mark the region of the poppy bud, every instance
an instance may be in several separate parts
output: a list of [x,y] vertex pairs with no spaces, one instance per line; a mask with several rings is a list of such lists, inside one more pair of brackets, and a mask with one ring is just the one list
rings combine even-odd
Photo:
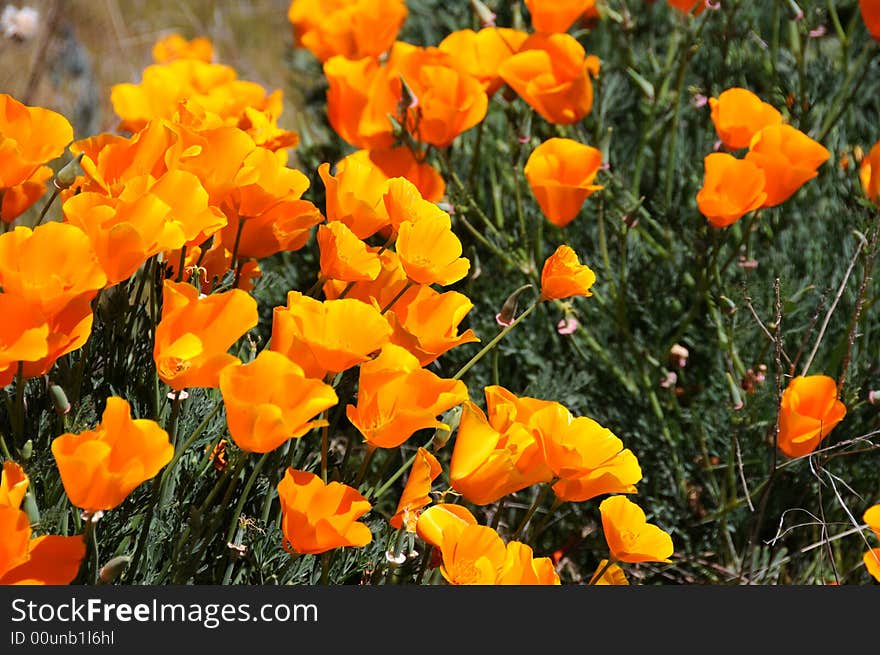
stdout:
[[503,305],[500,312],[496,316],[496,321],[500,326],[509,327],[515,319],[518,305],[518,298],[521,293],[532,286],[531,284],[526,284],[514,291],[507,299]]
[[57,415],[62,416],[68,414],[71,408],[70,404],[62,387],[56,384],[52,384],[49,388],[49,392],[51,397],[54,409]]
[[30,439],[28,439],[23,446],[21,450],[21,458],[25,463],[30,459],[33,453],[33,441]]
[[442,422],[449,426],[449,429],[441,428],[437,428],[434,433],[432,441],[433,447],[435,452],[444,447],[449,440],[453,431],[457,429],[460,422],[462,411],[462,406],[458,405],[445,413],[442,417]]
[[130,556],[117,556],[108,561],[101,569],[99,575],[99,584],[109,584],[114,582],[127,568],[131,560]]
[[73,185],[77,178],[85,173],[79,164],[85,153],[81,153],[59,170],[54,179],[53,184],[59,190],[63,190],[68,188]]

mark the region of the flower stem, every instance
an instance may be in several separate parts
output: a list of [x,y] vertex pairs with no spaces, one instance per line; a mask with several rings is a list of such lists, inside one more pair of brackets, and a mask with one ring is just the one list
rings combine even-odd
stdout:
[[513,541],[518,540],[522,536],[527,525],[539,506],[543,503],[555,482],[555,479],[543,486],[521,521],[519,525],[510,540]]

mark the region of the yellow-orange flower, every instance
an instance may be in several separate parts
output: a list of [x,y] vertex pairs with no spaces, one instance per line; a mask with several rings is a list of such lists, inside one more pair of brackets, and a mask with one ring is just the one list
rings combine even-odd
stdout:
[[457,30],[446,36],[437,46],[440,50],[449,54],[456,65],[480,81],[487,95],[491,97],[505,82],[498,75],[498,70],[502,63],[515,54],[529,36],[526,32],[509,28],[492,26],[484,28],[477,32],[470,29]]
[[711,111],[711,117],[717,133],[723,144],[728,148],[734,150],[747,147],[756,133],[765,127],[782,124],[782,115],[773,106],[763,101],[751,91],[737,86],[724,91],[716,98],[712,97],[708,100]]
[[292,25],[296,45],[307,49],[322,62],[335,55],[340,55],[352,59],[364,57],[378,57],[392,46],[408,14],[408,10],[404,0],[294,0],[289,7],[287,16]]
[[545,299],[563,299],[575,296],[592,296],[590,289],[595,282],[595,274],[587,265],[581,264],[577,255],[571,247],[562,244],[556,250],[545,262],[542,269],[541,284],[541,297]]
[[[600,561],[600,562],[590,581],[591,585],[630,585],[623,570],[617,565],[612,563],[609,566],[607,558]],[[599,573],[603,574],[597,580],[596,577]]]
[[880,504],[877,504],[866,510],[863,516],[863,520],[879,539],[880,537]]
[[256,301],[244,291],[233,289],[222,293],[201,297],[198,289],[190,284],[166,280],[164,284],[162,316],[156,330],[153,355],[159,377],[175,390],[193,387],[216,388],[219,384],[219,375],[223,368],[239,360],[226,351],[259,321]]
[[348,418],[372,447],[393,448],[399,446],[417,431],[426,428],[450,428],[436,419],[438,415],[467,400],[467,387],[459,380],[448,380],[420,367],[418,360],[402,347],[389,343],[384,346],[377,358],[361,365],[356,405],[348,405],[346,409]]
[[772,207],[782,203],[794,194],[805,183],[818,175],[817,168],[830,158],[829,150],[799,130],[789,125],[775,125],[761,129],[753,138],[745,158],[759,167],[765,173],[765,184],[764,189],[767,195],[762,207]]
[[440,475],[442,468],[438,460],[425,448],[419,447],[412,465],[411,470],[395,513],[389,520],[390,525],[398,530],[405,525],[407,531],[415,533],[420,511],[431,503],[430,491],[433,481]]
[[550,557],[535,557],[532,548],[526,544],[516,541],[509,541],[506,548],[505,560],[495,584],[504,585],[560,585],[561,581]]
[[[880,0],[859,0],[859,5],[861,14],[866,27],[870,35],[876,40],[880,41]],[[880,574],[875,576],[880,580]]]
[[377,307],[353,298],[319,301],[295,291],[289,291],[287,306],[274,308],[271,342],[271,349],[282,353],[302,367],[308,377],[322,377],[328,372],[338,373],[368,360],[371,353],[378,351],[389,341],[392,329]]
[[819,444],[844,417],[846,413],[846,407],[837,397],[837,386],[833,378],[823,375],[811,375],[794,377],[783,393],[779,416],[778,448],[789,457],[799,457],[813,452]]
[[656,525],[647,523],[644,511],[625,496],[619,495],[604,499],[599,507],[604,533],[612,558],[617,561],[630,563],[649,562],[669,562],[674,551],[672,539],[669,534]]
[[167,433],[154,421],[146,419],[132,419],[128,402],[121,397],[109,397],[101,421],[94,430],[88,430],[78,434],[66,433],[53,440],[51,448],[66,492],[73,505],[89,512],[112,509],[118,506],[137,486],[156,475],[172,458],[174,450]]
[[25,299],[6,293],[0,293],[0,315],[4,318],[0,323],[0,387],[5,386],[11,382],[16,375],[19,362],[28,362],[39,361],[48,354],[48,345],[49,327],[45,317]]
[[438,284],[444,287],[460,280],[469,272],[470,263],[467,258],[461,257],[462,249],[461,242],[451,229],[451,220],[446,213],[423,216],[415,222],[405,221],[400,225],[396,245],[396,250],[404,270],[410,280],[422,284]]
[[597,60],[587,56],[583,48],[573,36],[563,34],[533,34],[521,46],[519,52],[502,63],[499,69],[499,75],[524,101],[550,123],[565,125],[575,123],[591,112],[593,101],[593,91],[590,74],[597,70]]
[[747,213],[763,206],[767,197],[764,171],[751,161],[743,159],[738,159],[727,153],[715,152],[705,157],[704,161],[705,171],[703,184],[696,197],[699,210],[714,227],[720,228],[728,226],[734,223]]
[[210,39],[203,37],[198,37],[188,40],[178,33],[172,33],[154,42],[152,49],[152,56],[155,63],[165,63],[177,59],[195,59],[205,62],[211,62],[213,58],[213,45]]
[[321,275],[328,279],[341,280],[347,282],[374,280],[381,271],[381,263],[378,255],[368,249],[367,245],[360,239],[341,221],[332,221],[319,226],[316,237],[320,253],[320,267]]
[[338,221],[344,224],[360,239],[366,239],[390,223],[383,199],[387,186],[388,179],[381,170],[369,162],[356,159],[345,159],[338,164],[336,175],[330,175],[330,164],[322,163],[317,169],[326,189],[326,210],[328,222]]
[[363,547],[373,539],[369,527],[356,521],[371,509],[370,503],[355,489],[337,482],[324,483],[321,478],[312,473],[288,468],[277,488],[282,508],[282,530],[286,539],[285,548],[297,553],[308,554],[318,554],[344,546]]
[[85,553],[85,542],[81,535],[67,537],[56,535],[33,537],[28,515],[20,507],[27,490],[29,480],[20,466],[8,459],[3,465],[0,481],[0,534],[4,535],[0,543],[0,585],[59,585],[71,583],[76,576]]
[[642,472],[635,455],[628,449],[623,449],[623,442],[611,432],[589,417],[573,417],[567,408],[558,403],[554,403],[534,413],[528,423],[541,446],[545,462],[558,480],[553,487],[556,496],[563,501],[581,502],[603,494],[636,492],[635,484],[641,480]]
[[250,452],[265,453],[273,450],[289,439],[301,437],[313,428],[328,424],[323,420],[313,420],[315,416],[336,404],[339,400],[332,387],[317,379],[306,378],[301,368],[283,355],[269,350],[263,350],[251,363],[227,366],[220,373],[219,384],[226,410],[226,418],[230,435],[240,448]]
[[525,0],[525,4],[529,11],[532,25],[537,32],[552,33],[565,32],[580,18],[589,10],[595,7],[595,0]]
[[419,514],[416,524],[416,531],[419,537],[427,543],[439,549],[442,544],[444,533],[448,531],[460,532],[465,526],[477,524],[477,520],[470,511],[463,505],[447,503],[438,503],[429,507]]
[[867,197],[876,203],[880,201],[880,142],[879,140],[862,160],[859,171],[860,182]]
[[6,222],[11,222],[35,202],[45,192],[45,182],[54,174],[45,164],[63,154],[65,148],[73,139],[73,129],[69,122],[59,113],[40,107],[26,106],[7,94],[0,94],[0,201],[0,218]]
[[[863,559],[866,568],[876,581],[880,583],[880,548],[875,548],[868,551],[864,554]],[[880,25],[878,25],[878,34],[880,34]]]
[[524,172],[533,193],[543,213],[549,221],[558,226],[563,227],[572,221],[578,214],[584,201],[594,192],[604,187],[593,183],[601,164],[601,152],[595,148],[566,138],[551,138],[539,145],[530,155],[524,168]]
[[369,150],[359,150],[345,157],[337,163],[337,175],[352,161],[372,166],[380,171],[388,179],[399,177],[405,178],[415,185],[422,197],[426,200],[433,202],[439,202],[445,194],[445,182],[436,169],[425,161],[418,159],[411,149],[405,146],[394,147]]

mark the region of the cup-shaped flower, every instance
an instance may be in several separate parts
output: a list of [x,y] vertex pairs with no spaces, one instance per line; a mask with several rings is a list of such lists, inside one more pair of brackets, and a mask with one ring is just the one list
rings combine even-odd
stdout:
[[878,538],[880,538],[880,502],[866,510],[863,516],[863,520]]
[[656,525],[647,523],[645,513],[640,507],[625,496],[617,495],[604,499],[599,507],[605,537],[612,558],[617,561],[630,563],[651,562],[670,562],[670,558],[674,551],[672,539],[669,534]]
[[382,347],[379,357],[361,365],[356,405],[348,405],[346,409],[348,418],[372,447],[395,448],[403,443],[418,430],[426,428],[450,428],[436,417],[467,400],[467,388],[462,381],[444,379],[421,367],[417,359],[402,347],[389,343]]
[[174,390],[181,390],[187,387],[216,388],[219,384],[219,374],[223,368],[238,361],[236,357],[227,352],[231,346],[258,322],[257,302],[245,292],[237,289],[202,297],[197,288],[187,283],[168,280],[164,283],[162,317],[156,329],[153,355],[159,377]]
[[492,26],[484,28],[477,32],[470,29],[457,30],[446,36],[437,46],[440,50],[449,54],[456,65],[480,81],[486,94],[491,97],[505,82],[498,75],[498,70],[502,63],[515,54],[528,37],[528,33],[516,29]]
[[575,38],[567,34],[557,34],[536,34],[529,37],[521,46],[517,53],[502,63],[499,69],[499,75],[524,101],[550,123],[563,125],[575,123],[590,113],[593,103],[593,91],[590,74],[596,70],[596,60],[587,56],[583,48]]
[[765,173],[765,184],[764,189],[767,195],[762,207],[772,207],[780,204],[789,198],[808,181],[818,175],[817,168],[830,158],[829,150],[799,130],[789,125],[773,125],[762,129],[752,139],[749,151],[745,157],[746,161],[751,161]]
[[705,157],[704,162],[705,171],[703,184],[696,197],[699,210],[714,227],[720,228],[728,226],[734,223],[747,213],[763,206],[767,196],[765,189],[765,173],[754,162],[743,159],[738,159],[727,153],[715,152]]
[[571,222],[577,215],[587,197],[604,187],[593,183],[601,164],[601,152],[596,148],[565,138],[552,138],[545,141],[534,150],[529,157],[524,168],[524,172],[531,189],[545,217],[553,224],[562,227]]
[[73,129],[69,122],[59,113],[40,107],[26,106],[8,94],[0,94],[0,219],[8,224],[34,203],[45,191],[45,183],[53,173],[45,164],[63,154],[65,148],[73,139]]
[[569,298],[575,296],[592,296],[590,290],[596,279],[595,274],[586,264],[581,264],[577,254],[570,246],[560,245],[552,255],[547,258],[542,268],[541,283],[541,297],[548,300]]
[[394,514],[389,520],[390,525],[396,529],[404,527],[410,532],[415,532],[420,512],[425,507],[431,503],[430,493],[432,484],[442,471],[441,463],[425,448],[419,447],[416,454],[404,489]]
[[453,531],[459,532],[469,525],[477,525],[477,520],[470,511],[464,505],[447,503],[437,503],[426,509],[419,514],[416,524],[416,533],[422,540],[438,549],[442,546],[444,532]]
[[293,0],[289,7],[287,16],[293,28],[294,39],[297,46],[306,48],[320,61],[325,61],[330,57],[338,55],[353,59],[364,57],[378,57],[392,46],[408,14],[408,10],[404,0],[352,0],[345,2],[334,0]]
[[525,4],[529,11],[533,28],[538,32],[549,33],[565,32],[580,18],[589,10],[595,6],[595,0],[525,0]]
[[518,541],[511,541],[507,543],[504,563],[496,581],[497,585],[560,585],[561,581],[550,557],[534,557],[534,553],[531,547]]
[[317,415],[336,404],[339,400],[332,387],[319,380],[305,377],[302,369],[280,353],[264,349],[254,360],[246,364],[226,366],[220,373],[219,384],[226,410],[226,417],[230,435],[238,446],[245,451],[260,453],[270,452],[290,439],[303,436],[313,428],[328,424],[322,420],[314,420]]
[[611,432],[589,417],[573,417],[567,408],[558,403],[554,403],[532,415],[528,422],[541,446],[546,463],[558,480],[553,487],[556,497],[563,501],[580,502],[605,494],[616,493],[636,493],[635,484],[641,480],[642,474],[638,461],[631,451],[623,448],[623,442]]
[[[867,30],[875,40],[880,41],[880,0],[859,0],[860,11]],[[880,576],[876,576],[880,581]]]
[[308,377],[322,377],[328,372],[338,373],[370,359],[371,354],[381,349],[389,340],[392,331],[391,327],[375,306],[353,298],[319,301],[295,291],[289,291],[287,306],[274,308],[271,342],[271,349],[284,354],[294,362],[301,366]]
[[789,457],[801,457],[814,451],[820,443],[844,417],[846,413],[846,407],[838,398],[838,390],[834,379],[825,375],[797,376],[792,379],[782,395],[779,420],[778,448]]
[[374,280],[381,271],[381,263],[377,253],[369,250],[366,244],[360,239],[341,221],[331,221],[318,227],[317,238],[320,254],[320,271],[323,278],[352,282]]
[[413,97],[413,102],[404,108],[404,114],[397,116],[398,120],[417,141],[441,148],[448,146],[458,135],[480,123],[487,113],[488,98],[480,81],[458,66],[450,55],[435,47],[421,48],[410,47],[393,61],[393,88],[401,99],[406,97],[402,84],[406,84],[408,91]]
[[451,485],[468,501],[478,505],[485,505],[496,501],[504,496],[541,482],[552,480],[552,473],[545,463],[539,443],[527,427],[521,423],[509,421],[507,412],[490,410],[490,418],[475,404],[466,401],[463,406],[463,410],[450,463],[449,476]]
[[25,299],[8,293],[0,293],[0,316],[4,317],[0,324],[0,387],[9,384],[17,373],[19,362],[28,362],[39,361],[48,354],[49,327],[45,317]]
[[346,225],[357,238],[364,240],[389,224],[389,220],[383,199],[383,195],[387,189],[387,178],[382,171],[370,162],[356,159],[345,159],[337,165],[336,176],[330,174],[330,165],[326,163],[319,165],[318,172],[326,189],[326,210],[328,222],[340,222]]
[[383,197],[383,201],[390,224],[392,236],[398,232],[402,222],[416,223],[427,217],[438,218],[445,221],[451,217],[435,203],[424,199],[416,185],[403,177],[388,179],[387,187]]
[[309,472],[288,468],[277,487],[282,509],[282,529],[285,539],[284,547],[290,551],[303,554],[318,554],[341,547],[363,547],[373,539],[370,529],[357,520],[371,510],[371,505],[356,489],[337,482],[324,483],[319,476]]
[[394,147],[369,150],[359,150],[345,157],[337,163],[337,173],[353,161],[369,165],[378,170],[388,179],[399,177],[403,177],[415,185],[424,199],[433,202],[439,202],[445,195],[445,182],[438,171],[431,164],[418,158],[408,146],[395,146]]
[[396,250],[404,270],[411,281],[423,284],[451,285],[466,276],[471,265],[467,258],[461,257],[463,249],[460,241],[451,228],[451,219],[445,213],[425,216],[414,222],[404,221],[400,226],[396,243]]
[[864,157],[860,165],[859,174],[861,185],[867,197],[876,203],[880,203],[880,141],[878,141]]
[[3,465],[0,481],[0,534],[4,535],[0,543],[0,585],[60,585],[70,583],[76,576],[85,553],[85,542],[81,535],[67,537],[56,535],[33,537],[32,531],[27,513],[19,508],[30,483],[21,466],[8,459]]
[[479,525],[469,525],[458,531],[444,532],[441,545],[442,563],[440,569],[442,575],[451,585],[495,585],[507,558],[507,549],[499,534],[491,527]]
[[78,433],[65,433],[53,440],[51,448],[66,492],[73,505],[89,512],[114,509],[138,486],[156,475],[172,458],[174,450],[167,433],[154,421],[146,419],[132,419],[129,403],[123,398],[109,397],[101,421],[95,429]]
[[773,106],[763,101],[751,91],[738,87],[733,87],[724,91],[716,98],[712,97],[708,100],[711,111],[711,117],[717,133],[723,144],[732,150],[748,147],[755,134],[765,127],[782,124],[782,115]]
[[428,285],[420,285],[416,296],[406,303],[396,302],[386,316],[394,329],[391,341],[405,348],[417,357],[421,366],[426,366],[451,349],[463,344],[480,341],[470,327],[459,334],[459,324],[473,307],[473,303],[464,295],[455,291],[438,292]]
[[[877,582],[880,582],[880,548],[873,548],[865,553],[863,557],[863,561],[868,571]],[[878,34],[880,34],[880,25],[878,25]]]
[[399,312],[415,299],[424,285],[410,284],[396,251],[371,246],[372,251],[376,252],[379,257],[382,269],[375,280],[360,282],[349,288],[347,283],[331,280],[324,284],[323,290],[327,299],[338,299],[343,290],[348,289],[345,298],[356,299],[370,305],[375,305],[382,308],[391,306],[384,316],[389,317],[395,311]]
[[212,41],[204,37],[198,37],[188,40],[178,33],[172,33],[157,40],[150,51],[155,63],[165,63],[178,59],[195,59],[205,62],[212,62],[214,54]]

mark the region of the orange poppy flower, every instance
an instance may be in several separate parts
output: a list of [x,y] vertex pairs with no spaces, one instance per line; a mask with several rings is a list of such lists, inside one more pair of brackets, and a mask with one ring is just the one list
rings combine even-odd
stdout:
[[659,527],[647,522],[644,511],[625,496],[617,495],[604,499],[599,507],[604,533],[612,558],[617,561],[630,563],[649,562],[669,562],[674,550],[670,535]]
[[162,317],[156,329],[153,355],[159,377],[173,389],[180,390],[189,387],[217,388],[219,384],[219,375],[223,368],[240,360],[226,351],[259,321],[256,301],[244,291],[236,289],[217,294],[201,297],[198,289],[187,283],[164,280]]
[[405,146],[394,147],[370,150],[359,150],[345,157],[336,164],[337,175],[352,161],[371,166],[379,170],[386,179],[401,177],[413,183],[424,199],[433,202],[439,202],[445,195],[445,182],[438,171],[426,161],[418,159],[411,149]]
[[374,58],[370,57],[354,60],[337,55],[324,62],[323,71],[328,84],[327,99],[327,111],[330,124],[340,137],[355,147],[371,149],[388,148],[394,144],[393,126],[389,116],[396,116],[399,96],[392,88],[392,74],[389,65],[383,66]]
[[594,8],[596,0],[525,0],[525,4],[529,11],[533,28],[538,32],[549,33],[558,33],[567,32],[570,27],[589,10]]
[[322,163],[317,169],[326,189],[326,213],[328,222],[338,221],[346,225],[358,239],[366,239],[390,223],[383,199],[387,186],[387,179],[381,170],[367,162],[354,159],[349,159],[339,162],[335,176],[330,174],[330,164]]
[[57,112],[39,107],[26,106],[7,94],[0,94],[0,202],[0,219],[7,223],[11,222],[39,199],[45,191],[45,183],[53,174],[52,170],[44,164],[61,156],[73,137],[73,129],[67,119]]
[[417,141],[441,148],[449,146],[458,135],[481,122],[487,113],[488,97],[480,81],[456,65],[452,57],[436,47],[420,48],[411,47],[395,58],[391,67],[395,76],[392,81],[392,87],[400,98],[404,98],[401,79],[413,96],[412,103],[404,108],[405,115],[397,115],[397,119]]
[[503,585],[560,585],[561,583],[552,561],[549,557],[543,557],[535,558],[532,548],[526,544],[516,541],[509,541],[506,548],[505,560],[496,580],[496,584]]
[[404,0],[293,0],[288,11],[288,18],[293,27],[294,40],[296,45],[307,49],[322,62],[335,55],[339,55],[352,59],[364,57],[378,57],[392,46],[408,14],[408,10]]
[[319,301],[295,291],[289,291],[287,306],[274,308],[272,332],[270,346],[272,350],[282,353],[302,367],[307,377],[322,377],[328,372],[338,373],[370,359],[370,354],[379,350],[388,342],[392,329],[377,307],[353,298]]
[[[390,324],[393,312],[403,312],[405,307],[419,295],[421,289],[426,285],[411,284],[408,289],[404,290],[408,280],[397,253],[392,250],[385,249],[380,251],[380,247],[372,247],[368,249],[378,254],[382,269],[374,281],[362,281],[349,288],[346,297],[359,300],[370,305],[374,304],[381,308],[389,305],[393,299],[398,298],[385,315]],[[323,290],[327,299],[336,299],[339,295],[348,285],[344,282],[331,280],[324,284]]]
[[[597,585],[630,585],[622,568],[613,563],[609,565],[607,559],[602,559],[590,580],[590,584]],[[596,580],[596,576],[602,571],[602,576]]]
[[355,489],[337,482],[324,483],[319,476],[309,472],[288,468],[277,488],[282,508],[282,528],[285,538],[284,549],[303,554],[318,554],[344,546],[361,547],[372,541],[371,529],[356,520],[371,510],[371,504]]
[[[880,548],[875,548],[868,551],[864,554],[863,559],[866,568],[876,581],[880,583]],[[880,33],[880,29],[878,29],[878,33]]]
[[415,532],[418,519],[421,510],[431,503],[430,491],[433,481],[440,475],[442,468],[438,460],[425,448],[419,447],[408,478],[394,515],[389,520],[390,525],[396,529],[401,529],[405,524],[407,532]]
[[575,123],[591,112],[593,101],[593,90],[590,75],[596,68],[596,59],[587,57],[583,48],[573,36],[563,34],[536,34],[529,37],[521,46],[519,52],[503,62],[499,68],[499,75],[524,101],[550,123],[563,125]]
[[684,13],[692,13],[696,16],[703,12],[706,8],[706,4],[705,0],[667,0],[667,3],[674,8]]
[[584,201],[594,192],[605,187],[593,183],[601,164],[601,152],[594,148],[569,139],[559,138],[551,138],[539,145],[530,155],[524,168],[524,172],[533,193],[543,213],[549,221],[558,226],[563,227],[572,221],[578,214]]
[[421,367],[415,357],[403,348],[389,343],[384,346],[377,358],[361,365],[356,405],[348,405],[346,409],[347,417],[372,447],[395,448],[404,442],[418,430],[426,428],[441,428],[449,430],[449,426],[436,419],[438,415],[466,401],[468,396],[466,387],[462,381],[444,379]]
[[51,446],[66,493],[74,506],[90,512],[113,509],[122,503],[137,486],[155,476],[172,458],[174,450],[167,433],[155,421],[144,419],[132,419],[128,402],[122,398],[110,396],[98,427],[77,434],[66,433],[54,439]]
[[553,487],[557,497],[564,501],[581,502],[603,494],[616,493],[636,493],[635,484],[642,479],[642,471],[635,456],[629,449],[623,449],[623,442],[609,430],[588,417],[573,417],[567,408],[557,402],[534,413],[528,423],[542,448],[544,459],[558,481]]
[[470,267],[470,261],[462,256],[462,244],[451,228],[451,218],[444,212],[422,216],[414,223],[406,220],[400,225],[396,245],[396,251],[400,259],[401,264],[409,279],[420,284],[437,284],[443,286],[450,285],[466,276]]
[[862,160],[859,171],[860,182],[867,197],[874,202],[880,202],[880,142],[879,140]]
[[587,265],[581,264],[577,255],[571,247],[562,244],[556,250],[545,262],[542,269],[541,284],[541,297],[547,300],[568,298],[574,296],[592,296],[590,289],[595,282],[595,274]]
[[[187,249],[184,254],[183,279],[193,284],[198,284],[201,292],[206,295],[210,294],[224,282],[232,283],[232,274],[224,280],[228,273],[234,271],[232,254],[219,239],[213,239],[206,251],[198,245]],[[263,276],[258,261],[250,260],[240,264],[241,270],[236,288],[245,291],[250,291],[254,288],[255,280]],[[167,264],[166,278],[177,278],[177,268],[180,264],[181,250],[164,252],[164,260]]]
[[504,496],[541,482],[546,482],[552,479],[553,474],[544,462],[540,444],[528,428],[521,423],[509,420],[510,405],[497,408],[490,405],[488,418],[479,407],[469,401],[463,404],[463,410],[450,463],[449,476],[451,485],[468,501],[478,505],[485,505],[496,501]]
[[[59,357],[82,346],[90,335],[93,319],[90,303],[99,290],[105,286],[106,279],[86,235],[78,227],[56,222],[50,222],[31,229],[21,226],[0,236],[0,286],[4,292],[22,298],[33,310],[42,314],[48,324],[47,353],[44,358],[34,361],[26,361],[23,371],[26,378],[47,373]],[[46,262],[52,262],[51,271],[47,271]],[[22,316],[23,321],[32,320]]]
[[444,532],[441,545],[442,563],[440,569],[442,575],[451,585],[492,585],[496,583],[507,558],[507,549],[503,541],[496,531],[490,527],[479,525],[468,525],[460,530]]
[[866,510],[863,516],[863,520],[879,539],[880,537],[880,504],[877,504]]
[[765,191],[767,196],[762,207],[772,207],[782,203],[794,194],[805,183],[818,175],[817,168],[830,158],[830,153],[825,147],[790,125],[776,125],[763,128],[753,138],[745,158],[761,168],[765,175]]
[[205,62],[211,62],[213,58],[213,45],[210,39],[203,37],[198,37],[188,40],[179,34],[172,33],[156,41],[152,48],[152,57],[154,62],[160,64],[169,62],[176,59],[195,59]]
[[481,341],[470,328],[459,334],[458,326],[473,307],[473,303],[464,295],[456,291],[438,292],[428,285],[419,285],[417,293],[412,299],[402,303],[398,301],[386,315],[389,322],[394,330],[390,341],[403,347],[417,357],[421,366],[426,366],[451,349],[462,344]]
[[722,142],[727,148],[734,150],[748,147],[755,134],[765,127],[782,124],[782,115],[773,106],[763,101],[751,91],[737,86],[724,91],[716,98],[712,97],[708,100],[711,111],[711,117],[717,133]]
[[833,378],[823,375],[811,375],[794,377],[783,393],[779,417],[778,447],[789,457],[799,457],[813,452],[819,444],[844,417],[846,413],[846,407],[837,397],[837,386]]
[[49,327],[45,317],[24,299],[8,293],[0,293],[0,316],[5,317],[0,324],[0,386],[6,386],[12,381],[17,373],[19,362],[39,361],[48,355],[48,347]]
[[378,255],[368,249],[367,245],[360,239],[341,221],[332,221],[319,226],[316,234],[320,253],[320,272],[325,278],[351,282],[375,279],[381,271],[381,263]]
[[437,46],[440,50],[450,55],[454,64],[480,81],[487,96],[491,97],[505,82],[498,75],[498,70],[502,63],[517,52],[529,35],[521,30],[493,26],[484,28],[477,32],[470,29],[457,30],[446,36]]
[[470,511],[463,505],[447,503],[436,503],[419,514],[416,524],[417,535],[425,542],[439,549],[443,540],[443,536],[446,531],[453,531],[460,532],[465,526],[477,524],[477,520]]
[[[880,41],[880,0],[859,0],[859,5],[861,14],[866,27],[870,35],[876,40]],[[880,581],[880,577],[876,576]]]
[[236,444],[247,452],[265,453],[273,450],[291,438],[300,438],[313,428],[328,424],[323,420],[313,420],[315,416],[336,404],[339,400],[332,387],[319,380],[306,378],[301,368],[283,355],[269,350],[262,350],[253,361],[243,365],[229,365],[220,372],[219,385],[224,401],[229,432]]
[[0,585],[59,585],[71,583],[78,573],[85,551],[85,543],[81,535],[68,537],[55,535],[33,537],[28,515],[20,507],[26,493],[29,481],[22,468],[8,459],[3,465],[0,480],[0,534],[4,535],[0,543]]
[[764,171],[753,162],[745,159],[738,159],[727,153],[715,152],[705,157],[704,161],[705,171],[703,184],[696,197],[699,210],[715,228],[729,227],[747,213],[763,206],[767,197]]

